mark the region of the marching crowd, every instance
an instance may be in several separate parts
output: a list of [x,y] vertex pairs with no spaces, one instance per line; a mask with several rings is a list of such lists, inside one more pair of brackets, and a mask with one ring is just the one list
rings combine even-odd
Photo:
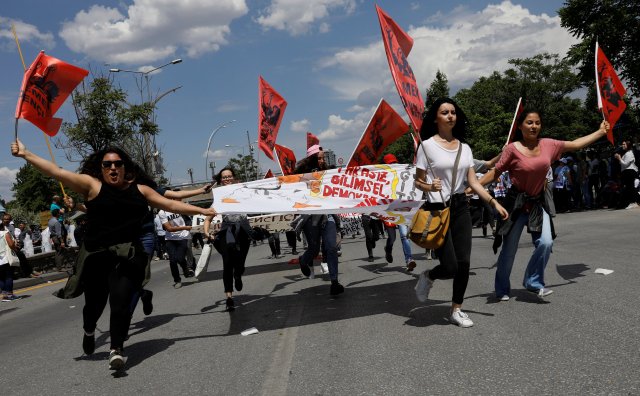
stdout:
[[[607,180],[603,183],[602,160],[591,152],[573,157],[567,153],[582,150],[607,134],[609,126],[605,120],[595,132],[572,141],[563,141],[540,137],[543,116],[534,109],[524,110],[517,121],[518,129],[514,142],[505,146],[499,156],[489,161],[476,161],[466,140],[467,122],[464,112],[451,98],[439,98],[426,112],[420,132],[422,143],[417,151],[415,187],[424,193],[425,210],[450,209],[450,223],[441,246],[427,254],[439,260],[434,267],[419,274],[415,289],[416,299],[425,302],[435,281],[452,278],[450,322],[461,327],[473,327],[473,321],[462,309],[469,277],[472,225],[490,226],[494,237],[494,251],[499,253],[494,290],[497,301],[508,301],[511,294],[510,274],[524,226],[530,232],[533,248],[522,282],[525,288],[542,299],[553,292],[545,286],[544,274],[555,238],[553,219],[555,212],[602,207],[631,207],[638,202],[638,173],[630,142],[607,161]],[[242,291],[245,263],[252,241],[268,236],[273,257],[280,257],[280,240],[277,234],[259,236],[260,230],[251,227],[246,215],[223,214],[221,226],[213,234],[210,220],[216,215],[216,191],[209,185],[191,191],[173,191],[157,186],[121,148],[111,147],[98,151],[84,160],[78,173],[66,171],[28,151],[19,140],[11,144],[12,155],[23,158],[44,174],[59,180],[84,198],[84,204],[53,202],[48,226],[49,236],[55,249],[63,249],[66,238],[59,216],[65,207],[85,212],[82,225],[75,228],[79,251],[74,270],[65,287],[56,294],[63,299],[84,295],[82,350],[88,355],[94,353],[96,324],[108,302],[111,307],[109,368],[118,370],[124,366],[123,350],[134,309],[141,299],[145,315],[151,313],[153,292],[144,288],[150,278],[149,264],[154,259],[168,259],[175,289],[182,287],[182,277],[194,277],[195,261],[191,255],[192,245],[204,245],[203,241],[193,237],[189,215],[205,215],[204,236],[223,258],[223,288],[228,312],[235,309],[233,293]],[[315,276],[314,258],[322,257],[320,270],[330,278],[329,294],[335,298],[346,291],[339,279],[341,217],[337,215],[302,215],[296,219],[286,237],[296,255],[296,243],[304,238],[305,249],[296,260],[303,275],[310,278]],[[411,231],[407,226],[384,223],[373,217],[362,215],[365,244],[363,250],[372,261],[375,244],[386,231],[385,259],[393,263],[393,244],[399,233],[407,272],[416,268],[409,239]],[[0,282],[4,301],[14,300],[10,264],[11,252],[20,252],[21,236],[26,233],[23,222],[12,230],[10,214],[4,214],[0,241]],[[306,157],[297,164],[296,174],[327,169],[322,146],[309,147]],[[182,199],[210,191],[214,194],[212,208],[202,208],[183,203]],[[216,177],[217,184],[226,185],[238,182],[233,168],[224,168]],[[21,261],[21,270],[31,276],[39,276]],[[389,164],[398,162],[394,155],[385,155],[383,161]],[[618,185],[614,200],[612,182]]]

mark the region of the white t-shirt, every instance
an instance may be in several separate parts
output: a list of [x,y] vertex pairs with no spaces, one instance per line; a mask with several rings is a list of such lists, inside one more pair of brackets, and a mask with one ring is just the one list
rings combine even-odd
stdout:
[[[451,185],[453,172],[452,171],[455,161],[457,155],[458,147],[452,150],[446,149],[440,146],[432,137],[422,142],[422,147],[425,148],[430,161],[431,167],[436,177],[441,178],[442,188],[441,192],[446,202],[449,200],[452,190]],[[467,144],[462,143],[462,150],[458,166],[458,170],[456,184],[453,189],[454,194],[464,193],[469,168],[474,167],[472,151]],[[433,175],[427,163],[423,149],[419,148],[417,152],[416,167],[425,171],[427,176],[426,179],[427,184],[432,182]],[[427,192],[428,202],[442,202],[439,191]]]
[[158,214],[156,214],[156,215],[154,218],[154,223],[156,234],[159,236],[165,236],[166,232],[163,227],[161,222],[160,221]]
[[[186,225],[181,215],[168,212],[162,210],[158,212],[158,217],[161,224],[169,223],[171,225],[175,227],[182,227]],[[175,240],[190,239],[190,232],[187,230],[182,230],[180,231],[172,232],[166,231],[165,236],[165,240]]]

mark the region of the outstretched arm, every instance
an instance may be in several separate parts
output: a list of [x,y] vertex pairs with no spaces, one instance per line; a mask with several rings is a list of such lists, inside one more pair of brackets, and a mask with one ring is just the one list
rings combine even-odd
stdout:
[[164,197],[171,199],[183,199],[210,192],[214,184],[212,183],[197,189],[191,190],[174,191],[168,190],[164,193]]
[[140,191],[151,206],[157,208],[174,213],[189,215],[201,214],[206,216],[210,215],[213,216],[217,213],[214,208],[202,208],[186,203],[165,198],[148,186],[138,185]]
[[99,192],[101,185],[100,181],[88,175],[80,174],[62,169],[52,162],[40,157],[33,153],[27,150],[20,140],[17,140],[11,144],[11,152],[13,156],[24,158],[27,162],[31,164],[42,173],[55,179],[70,187],[73,191],[83,195],[85,199],[95,197]]
[[607,133],[610,128],[610,124],[606,121],[603,120],[598,130],[590,134],[576,139],[572,141],[565,141],[564,152],[571,151],[576,151],[588,146],[594,143],[603,137],[607,135]]

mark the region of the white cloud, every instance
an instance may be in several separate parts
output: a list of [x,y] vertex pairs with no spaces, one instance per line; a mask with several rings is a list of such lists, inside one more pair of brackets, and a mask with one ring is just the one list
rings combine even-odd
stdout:
[[294,36],[309,33],[317,23],[317,30],[321,33],[327,33],[330,29],[330,25],[322,19],[327,18],[332,11],[338,11],[344,14],[350,14],[355,10],[356,4],[356,0],[272,0],[272,2],[256,20],[265,30],[272,29],[281,30],[285,30]]
[[[0,16],[0,39],[0,49],[5,49],[11,51],[16,51],[16,45],[15,40],[11,29],[11,25],[14,25],[19,42],[24,43],[31,43],[47,50],[51,50],[55,47],[55,43],[53,34],[49,32],[42,32],[35,26],[22,21],[8,18]],[[25,62],[29,62],[29,60],[25,60]]]
[[[456,9],[445,15],[438,13],[427,23],[440,23],[440,28],[429,25],[421,26],[403,27],[414,40],[414,46],[408,59],[414,71],[418,85],[423,93],[433,80],[438,69],[447,75],[452,95],[461,88],[468,87],[480,77],[489,75],[494,71],[503,71],[510,66],[507,60],[515,58],[527,58],[542,52],[558,53],[562,56],[576,40],[560,25],[560,17],[552,17],[545,14],[535,15],[521,6],[505,1],[499,4],[490,5],[481,11],[471,13]],[[398,95],[391,78],[381,39],[369,45],[341,50],[318,63],[320,68],[337,68],[340,74],[325,81],[334,91],[339,98],[369,104],[382,94],[387,100],[394,101]],[[354,108],[359,110],[362,106]]]
[[190,57],[197,57],[208,52],[214,52],[227,43],[226,37],[230,32],[229,24],[235,19],[244,15],[249,11],[244,0],[216,0],[215,2],[206,0],[134,0],[133,4],[128,7],[125,15],[116,8],[95,5],[76,14],[74,19],[63,24],[60,35],[69,48],[97,60],[121,64],[132,64],[144,62],[154,62],[184,51]]
[[309,120],[307,119],[301,119],[303,120],[296,121],[292,121],[290,125],[290,130],[294,132],[305,132],[309,131],[311,124]]
[[213,160],[225,158],[229,157],[230,153],[226,150],[209,150],[208,153],[208,157],[207,155],[207,151],[205,151],[202,155],[203,158],[209,158],[209,160]]
[[0,195],[5,201],[9,201],[13,199],[14,193],[10,190],[16,180],[16,176],[19,170],[20,169],[11,169],[7,167],[0,167]]
[[216,112],[223,113],[242,111],[248,110],[249,106],[245,104],[237,104],[229,102],[228,102],[220,104],[216,109]]

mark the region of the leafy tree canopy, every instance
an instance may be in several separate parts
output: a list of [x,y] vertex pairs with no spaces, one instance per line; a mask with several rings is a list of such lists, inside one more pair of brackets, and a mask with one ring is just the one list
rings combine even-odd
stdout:
[[568,53],[567,58],[571,65],[579,66],[579,78],[585,86],[594,86],[595,82],[594,60],[595,42],[598,41],[608,58],[617,69],[634,97],[638,98],[640,94],[640,40],[637,35],[640,30],[640,3],[636,0],[567,0],[562,8],[558,10],[561,20],[561,26],[569,30],[580,42],[572,46]]

